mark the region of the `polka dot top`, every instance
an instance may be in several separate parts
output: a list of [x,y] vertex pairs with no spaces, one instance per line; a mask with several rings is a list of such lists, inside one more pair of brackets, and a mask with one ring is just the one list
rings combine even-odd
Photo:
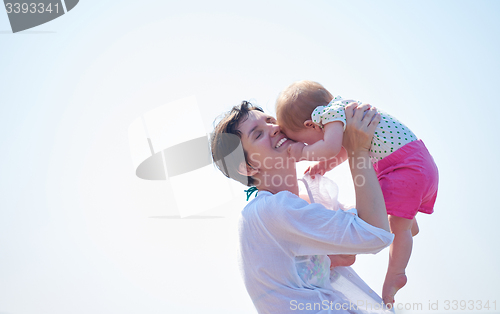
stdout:
[[[412,131],[398,120],[390,115],[379,110],[382,118],[375,131],[370,150],[370,155],[372,162],[376,162],[382,159],[406,144],[418,139]],[[345,125],[346,121],[344,108],[348,104],[355,101],[351,100],[345,100],[338,96],[337,96],[326,106],[318,106],[313,112],[311,116],[313,122],[318,125],[322,126],[328,122],[339,121],[343,122],[345,131]],[[357,101],[360,105],[362,103]]]

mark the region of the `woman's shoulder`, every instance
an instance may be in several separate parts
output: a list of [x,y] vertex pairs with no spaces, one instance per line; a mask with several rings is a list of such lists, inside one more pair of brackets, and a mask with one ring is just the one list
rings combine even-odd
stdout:
[[279,213],[299,207],[307,206],[309,204],[298,196],[288,191],[281,191],[274,194],[267,191],[259,191],[257,196],[251,201],[246,205],[242,212],[243,215],[246,216],[257,214],[261,216],[268,214],[279,215]]
[[246,205],[245,209],[249,208],[260,207],[266,207],[270,205],[278,205],[283,204],[283,205],[296,200],[301,200],[298,196],[290,192],[285,190],[274,194],[270,192],[266,191],[258,191],[257,196]]

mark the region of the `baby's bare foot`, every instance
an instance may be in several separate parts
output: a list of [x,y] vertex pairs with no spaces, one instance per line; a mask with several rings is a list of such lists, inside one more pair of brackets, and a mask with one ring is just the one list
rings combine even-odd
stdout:
[[342,266],[350,266],[355,263],[356,255],[328,255],[329,259],[330,257],[331,263],[330,268],[332,268]]
[[382,292],[382,296],[384,304],[388,304],[392,305],[394,302],[394,297],[397,292],[407,283],[407,278],[404,273],[394,274],[389,274],[389,272],[386,276]]

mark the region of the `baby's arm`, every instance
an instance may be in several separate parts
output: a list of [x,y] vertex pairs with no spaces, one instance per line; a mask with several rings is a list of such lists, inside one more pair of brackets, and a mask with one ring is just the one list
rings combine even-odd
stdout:
[[302,159],[313,161],[325,161],[332,158],[336,156],[341,152],[342,146],[342,140],[343,136],[344,126],[343,122],[339,121],[333,121],[325,124],[324,129],[324,139],[313,144],[305,146],[302,151]]
[[333,169],[337,166],[344,162],[347,158],[347,152],[344,147],[342,147],[340,153],[338,154],[334,157],[325,161],[321,161],[312,166],[308,167],[304,173],[308,173],[308,171],[313,180],[316,174],[323,175],[327,172]]

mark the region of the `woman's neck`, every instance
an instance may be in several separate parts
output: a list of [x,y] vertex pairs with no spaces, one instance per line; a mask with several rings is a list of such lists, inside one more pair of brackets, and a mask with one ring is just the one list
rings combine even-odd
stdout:
[[294,194],[298,195],[299,191],[296,171],[293,168],[293,172],[276,174],[264,173],[257,177],[260,183],[260,184],[256,186],[259,191],[267,191],[273,194],[283,191],[288,191]]

